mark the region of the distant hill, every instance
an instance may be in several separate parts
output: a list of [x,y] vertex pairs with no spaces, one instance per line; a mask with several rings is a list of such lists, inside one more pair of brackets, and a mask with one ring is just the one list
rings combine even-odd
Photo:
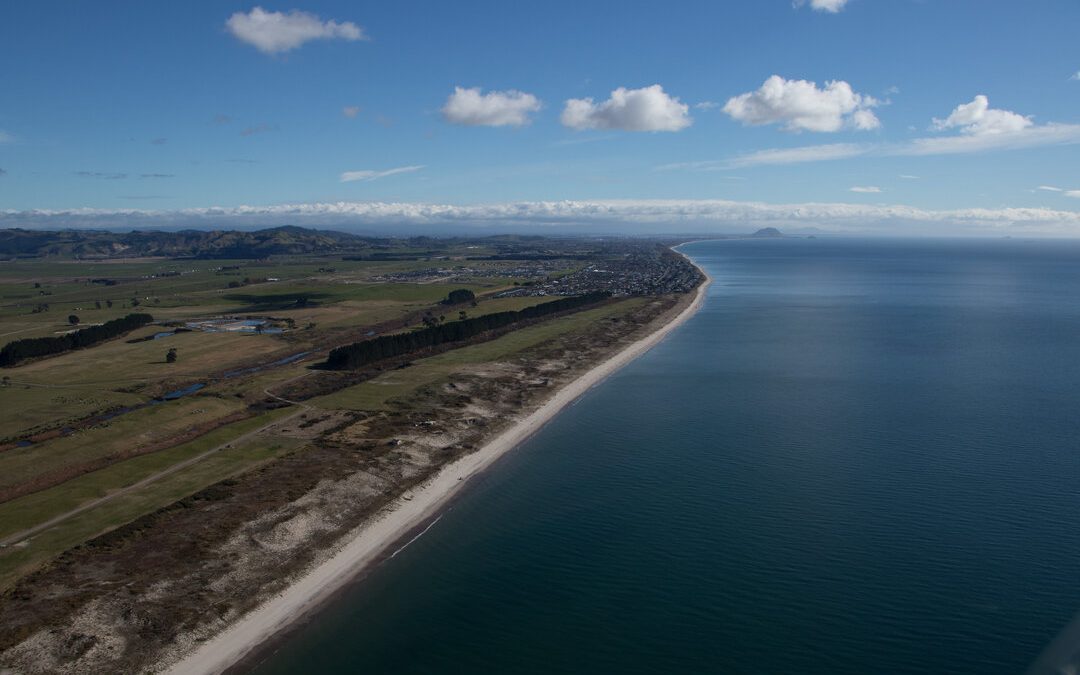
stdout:
[[309,229],[295,226],[286,226],[254,231],[210,231],[188,230],[175,232],[157,231],[134,231],[125,233],[91,230],[42,231],[19,229],[0,230],[0,256],[33,257],[54,256],[84,258],[115,258],[156,256],[210,258],[263,258],[271,255],[336,253],[340,252],[361,253],[368,249],[385,247],[391,241],[363,237],[339,232]]
[[781,231],[774,227],[767,227],[758,230],[751,235],[753,238],[779,238],[784,236]]

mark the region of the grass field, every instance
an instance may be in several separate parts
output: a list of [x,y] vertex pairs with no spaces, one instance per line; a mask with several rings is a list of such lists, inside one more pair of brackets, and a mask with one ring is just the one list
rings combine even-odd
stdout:
[[[99,323],[137,311],[151,313],[159,323],[231,315],[292,319],[293,328],[280,335],[188,332],[146,342],[127,342],[163,330],[155,325],[91,347],[0,370],[0,440],[64,427],[109,409],[145,405],[152,396],[200,381],[208,385],[196,395],[143,408],[71,434],[0,452],[0,507],[0,540],[87,504],[95,505],[33,536],[28,544],[0,548],[0,587],[70,547],[282,453],[300,449],[303,443],[277,434],[219,451],[137,490],[124,489],[299,409],[292,407],[219,426],[223,420],[267,399],[265,392],[294,378],[319,375],[308,368],[313,359],[228,379],[216,379],[213,374],[261,363],[364,335],[364,328],[426,311],[453,321],[462,309],[470,316],[523,308],[548,298],[490,298],[498,290],[513,287],[515,279],[492,272],[522,263],[468,262],[469,269],[490,271],[446,280],[425,272],[465,265],[460,260],[348,261],[339,258],[283,257],[270,261],[145,259],[122,261],[25,260],[0,262],[0,345],[16,339],[54,335],[73,329],[66,317],[77,314],[81,326]],[[626,308],[620,303],[512,333],[492,342],[445,353],[390,376],[318,399],[317,406],[328,409],[372,408],[470,364],[496,359]],[[445,307],[438,304],[450,290],[464,287],[481,296],[478,307]],[[385,275],[420,272],[415,283],[375,281]],[[177,362],[166,363],[166,351],[176,348]],[[458,252],[472,256],[493,252],[485,249]],[[48,303],[47,311],[33,311],[37,305]],[[553,273],[545,267],[538,279]],[[119,492],[100,504],[94,501]]]
[[[62,426],[70,421],[114,407],[133,405],[148,400],[148,394],[169,390],[171,383],[185,383],[254,359],[287,350],[294,351],[289,344],[274,336],[192,332],[179,334],[160,340],[129,344],[123,339],[112,340],[89,349],[72,352],[2,371],[12,384],[0,388],[0,406],[5,412],[0,418],[0,438],[15,437],[43,425]],[[179,356],[176,363],[165,363],[166,352],[171,348],[177,348]],[[136,331],[133,336],[155,332],[153,328]]]
[[[34,536],[29,546],[12,545],[0,551],[0,588],[5,588],[22,574],[73,546],[185,497],[223,479],[250,469],[272,458],[299,447],[300,443],[294,439],[276,438],[271,442],[255,440],[225,449],[181,471],[76,515]],[[220,429],[199,440],[159,453],[133,459],[98,472],[84,476],[47,491],[31,495],[0,505],[0,537],[19,532],[88,501],[135,483],[144,477],[241,435],[270,421],[259,417]],[[274,411],[277,418],[296,411]]]
[[0,492],[22,483],[33,484],[48,475],[73,471],[80,466],[91,465],[117,457],[138,454],[190,428],[205,424],[243,410],[243,404],[235,398],[227,399],[208,396],[196,396],[139,409],[94,427],[26,447],[16,448],[0,453]]

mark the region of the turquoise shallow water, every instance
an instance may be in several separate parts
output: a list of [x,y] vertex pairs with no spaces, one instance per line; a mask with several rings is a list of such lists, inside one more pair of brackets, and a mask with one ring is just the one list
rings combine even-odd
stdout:
[[684,249],[716,279],[703,311],[652,351],[595,389],[475,483],[427,533],[341,596],[263,660],[257,673],[501,673],[1022,673],[1080,606],[1080,246],[1074,243],[1001,241],[874,241],[818,240],[699,242]]

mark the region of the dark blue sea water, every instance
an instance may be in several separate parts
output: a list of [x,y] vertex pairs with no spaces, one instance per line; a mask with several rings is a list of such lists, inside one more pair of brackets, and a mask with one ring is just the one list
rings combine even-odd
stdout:
[[266,658],[258,673],[1021,673],[1080,608],[1080,245],[1060,242],[803,240],[698,242],[684,249],[716,279],[703,310],[657,348],[594,390],[473,485],[427,533],[350,590]]

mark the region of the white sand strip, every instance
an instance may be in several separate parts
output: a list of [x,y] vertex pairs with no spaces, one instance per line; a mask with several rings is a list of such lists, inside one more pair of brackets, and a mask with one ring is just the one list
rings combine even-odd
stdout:
[[259,645],[316,607],[408,533],[436,514],[469,479],[533,434],[558,413],[591,388],[657,344],[672,331],[692,316],[702,306],[710,279],[696,289],[695,298],[679,315],[651,334],[635,342],[564,387],[538,409],[477,451],[446,466],[433,478],[411,492],[411,500],[399,499],[357,530],[356,536],[331,557],[313,569],[281,593],[246,615],[221,633],[201,644],[165,672],[172,674],[220,673],[237,662]]

